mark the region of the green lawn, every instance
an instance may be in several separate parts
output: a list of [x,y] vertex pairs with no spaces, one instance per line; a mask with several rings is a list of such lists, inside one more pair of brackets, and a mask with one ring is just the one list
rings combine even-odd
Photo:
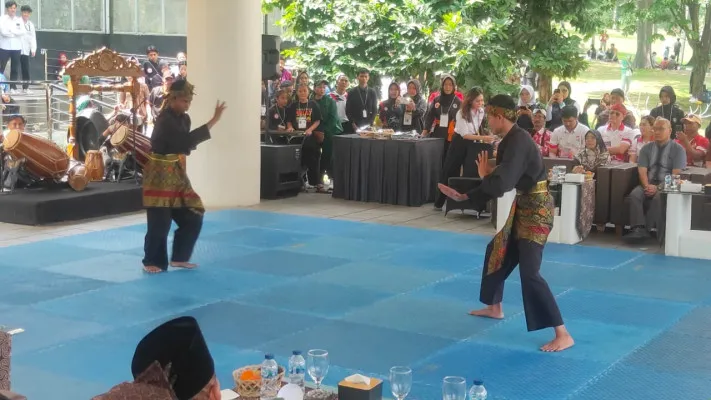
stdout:
[[[647,114],[650,110],[658,105],[659,99],[658,95],[662,86],[671,85],[676,92],[679,106],[686,112],[690,112],[689,101],[689,84],[690,70],[666,71],[656,70],[635,70],[632,80],[630,91],[627,95],[627,104],[635,107],[643,115]],[[568,80],[572,87],[572,98],[582,104],[586,102],[588,98],[600,98],[603,94],[621,86],[620,63],[590,62],[589,68],[577,78]],[[618,50],[620,57],[634,56],[636,49],[636,36],[624,36],[618,32],[608,31],[610,38],[609,43],[614,43]],[[656,42],[652,48],[661,56],[665,45],[661,42]],[[692,54],[691,48],[687,45],[684,53],[687,60]],[[705,108],[694,105],[693,111],[703,112]],[[555,85],[561,80],[554,80]],[[706,118],[704,125],[708,122]]]

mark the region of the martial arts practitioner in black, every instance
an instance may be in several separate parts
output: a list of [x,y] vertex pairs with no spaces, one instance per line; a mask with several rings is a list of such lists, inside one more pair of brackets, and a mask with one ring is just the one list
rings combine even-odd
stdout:
[[478,204],[494,199],[515,188],[517,192],[505,225],[494,237],[487,247],[480,291],[480,301],[488,306],[483,309],[472,311],[471,315],[499,319],[503,319],[502,301],[505,280],[518,264],[519,268],[527,327],[529,331],[551,328],[555,329],[555,338],[541,347],[542,351],[551,352],[562,351],[574,345],[573,339],[565,327],[556,301],[547,283],[539,273],[545,244],[553,224],[554,202],[548,190],[547,175],[540,151],[528,132],[515,125],[517,105],[511,96],[499,95],[492,98],[486,109],[488,125],[492,132],[503,137],[497,151],[497,167],[489,166],[487,153],[482,152],[477,163],[482,184],[466,194],[462,194],[443,184],[439,185],[440,190],[449,197],[457,201],[469,200]]
[[226,107],[224,102],[217,102],[212,120],[191,132],[191,118],[186,114],[192,102],[194,86],[182,79],[171,86],[163,104],[162,110],[157,119],[151,138],[152,152],[143,172],[143,204],[147,209],[147,232],[144,245],[145,255],[143,260],[144,270],[149,273],[166,272],[169,264],[168,257],[167,240],[172,221],[176,221],[178,228],[174,234],[173,248],[170,266],[181,268],[194,268],[196,265],[189,262],[202,226],[204,209],[201,199],[192,188],[185,169],[185,157],[201,143],[210,138],[210,130],[219,120]]

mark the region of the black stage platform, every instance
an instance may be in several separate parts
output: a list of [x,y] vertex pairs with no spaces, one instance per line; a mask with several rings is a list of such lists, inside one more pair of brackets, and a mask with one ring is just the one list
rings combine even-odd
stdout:
[[75,192],[67,186],[50,188],[16,189],[13,193],[5,192],[0,194],[0,222],[28,225],[43,225],[56,222],[78,220],[138,211],[142,210],[142,195],[141,186],[132,180],[119,183],[99,182],[91,182],[83,192]]

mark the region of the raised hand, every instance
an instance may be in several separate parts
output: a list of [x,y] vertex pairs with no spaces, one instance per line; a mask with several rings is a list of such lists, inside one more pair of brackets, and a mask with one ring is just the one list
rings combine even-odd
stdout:
[[218,100],[216,104],[214,113],[212,118],[215,123],[219,121],[223,113],[226,108],[226,103]]
[[493,171],[493,168],[489,166],[488,161],[489,161],[488,156],[488,152],[482,151],[478,156],[477,165],[479,174],[481,178],[483,178],[488,175]]

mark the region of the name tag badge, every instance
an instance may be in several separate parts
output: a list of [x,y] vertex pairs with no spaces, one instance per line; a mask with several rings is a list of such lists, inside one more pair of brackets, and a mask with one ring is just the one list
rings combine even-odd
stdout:
[[440,117],[440,122],[439,126],[442,127],[448,127],[448,114],[442,114]]
[[279,124],[281,125],[278,125],[278,129],[281,130],[285,130],[286,128],[283,124]]
[[412,125],[412,113],[410,112],[406,112],[404,115],[403,125],[408,126]]
[[307,123],[306,118],[302,117],[301,117],[297,119],[298,129],[302,130],[307,128]]
[[369,117],[368,116],[367,110],[365,109],[363,109],[362,113],[362,117],[365,118]]
[[267,109],[266,106],[262,105],[261,108],[261,115],[262,117],[266,116]]

